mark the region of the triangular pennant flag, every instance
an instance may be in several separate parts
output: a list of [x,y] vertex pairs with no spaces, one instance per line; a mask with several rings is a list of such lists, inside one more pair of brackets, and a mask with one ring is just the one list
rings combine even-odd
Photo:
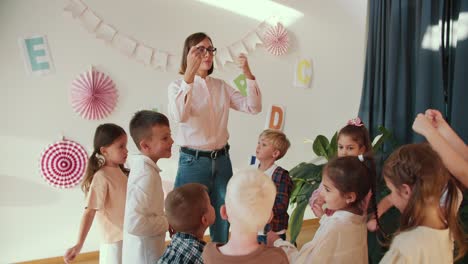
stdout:
[[114,38],[113,43],[114,47],[115,47],[128,56],[132,56],[135,50],[137,43],[136,41],[120,33],[117,33]]
[[254,51],[257,45],[257,44],[261,44],[263,43],[255,31],[254,31],[250,33],[243,39],[243,42],[249,51]]
[[65,11],[70,12],[71,12],[73,18],[76,18],[83,14],[83,13],[87,8],[87,7],[82,1],[78,0],[71,0],[67,3],[69,4],[64,8]]
[[86,9],[80,18],[79,18],[84,26],[88,31],[92,33],[95,32],[95,31],[102,20],[96,15],[95,16],[94,12],[88,9]]
[[167,66],[168,60],[168,53],[161,51],[157,50],[153,55],[152,64],[156,69],[159,68],[160,68],[165,71]]
[[229,47],[230,51],[231,51],[233,56],[236,57],[238,57],[241,53],[245,54],[249,53],[248,52],[241,41],[238,41]]
[[221,48],[216,55],[216,56],[218,59],[221,66],[225,66],[223,65],[227,62],[234,62],[232,57],[228,49],[229,48]]
[[117,32],[118,31],[111,26],[110,25],[103,22],[103,23],[100,24],[96,30],[96,37],[104,40],[110,42],[112,41]]
[[144,45],[139,43],[136,48],[135,53],[135,54],[137,61],[144,63],[146,65],[152,64],[151,63],[151,62],[153,54],[153,49]]

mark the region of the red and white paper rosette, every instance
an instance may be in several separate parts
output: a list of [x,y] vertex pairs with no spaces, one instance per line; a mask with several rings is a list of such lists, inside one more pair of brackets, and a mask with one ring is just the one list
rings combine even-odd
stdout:
[[82,74],[75,80],[73,82],[71,86],[71,103],[74,110],[81,116],[86,119],[95,120],[101,119],[109,115],[115,107],[118,96],[114,83],[110,77],[92,68],[91,70]]
[[263,36],[263,38],[264,44],[267,50],[272,54],[277,56],[282,55],[286,53],[289,47],[289,39],[287,30],[284,27],[281,23],[277,23],[277,25],[273,27],[273,26],[268,29]]
[[40,160],[40,168],[43,178],[51,185],[58,188],[70,188],[78,184],[82,180],[85,170],[88,157],[87,153],[83,146],[73,141],[67,140],[63,140],[50,145],[42,154]]

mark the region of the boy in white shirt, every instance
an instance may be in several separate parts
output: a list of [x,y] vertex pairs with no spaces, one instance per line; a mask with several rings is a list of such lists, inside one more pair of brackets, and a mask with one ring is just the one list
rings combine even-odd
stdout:
[[168,119],[165,115],[154,111],[143,110],[136,113],[130,122],[130,133],[137,147],[140,151],[140,154],[134,155],[130,160],[130,172],[128,180],[126,206],[125,210],[124,227],[123,248],[122,252],[123,264],[138,263],[155,263],[164,252],[165,234],[169,227],[168,222],[164,213],[164,196],[162,187],[161,178],[159,174],[160,170],[156,163],[161,158],[170,158],[173,141],[171,136],[171,132]]

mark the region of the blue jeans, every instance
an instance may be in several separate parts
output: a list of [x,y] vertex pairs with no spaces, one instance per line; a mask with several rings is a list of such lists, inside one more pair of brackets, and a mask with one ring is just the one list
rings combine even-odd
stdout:
[[216,217],[215,223],[210,228],[210,233],[211,241],[221,243],[225,243],[228,241],[229,227],[229,223],[221,218],[220,213],[220,208],[225,202],[225,197],[227,184],[233,173],[229,154],[217,156],[215,160],[208,157],[204,157],[180,152],[178,169],[175,181],[175,187],[178,187],[188,183],[199,183],[204,185],[208,188],[208,192],[210,197],[211,203],[215,209]]

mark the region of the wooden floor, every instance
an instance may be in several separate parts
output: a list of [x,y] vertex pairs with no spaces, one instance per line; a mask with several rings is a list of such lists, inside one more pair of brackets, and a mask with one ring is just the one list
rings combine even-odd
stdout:
[[[306,220],[299,236],[296,242],[299,249],[306,243],[312,240],[319,225],[317,219],[313,219],[311,220]],[[90,253],[80,254],[77,258],[74,264],[99,264],[98,257],[98,252],[92,252]],[[64,264],[62,257],[56,257],[54,258],[45,259],[25,262],[20,262],[23,264]]]

